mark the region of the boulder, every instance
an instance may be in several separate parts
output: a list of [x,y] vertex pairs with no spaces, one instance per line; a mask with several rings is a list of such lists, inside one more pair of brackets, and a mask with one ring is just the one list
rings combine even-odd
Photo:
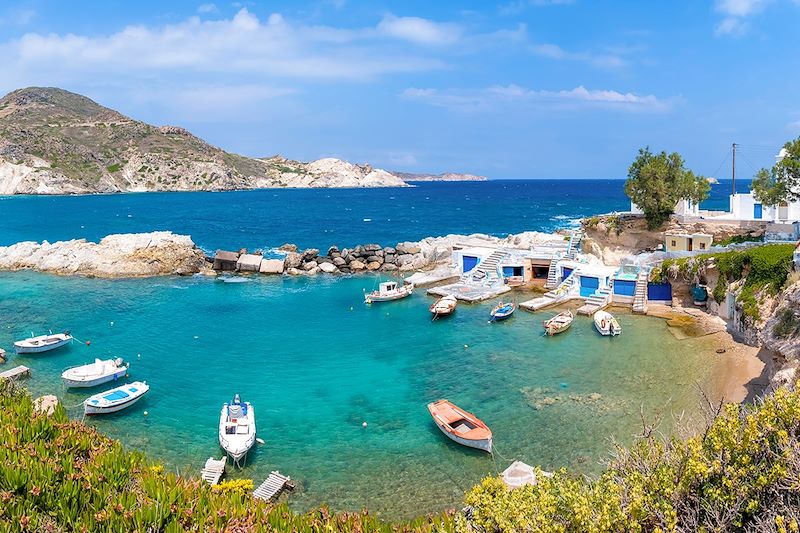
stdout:
[[319,250],[315,248],[311,248],[304,250],[304,251],[302,255],[304,261],[308,261],[312,260],[318,256],[319,252]]
[[293,267],[290,267],[286,269],[286,273],[293,276],[301,275],[302,271],[297,268]]
[[376,252],[382,250],[382,247],[378,244],[368,244],[364,246],[364,250],[370,252]]
[[398,266],[402,266],[406,264],[410,264],[414,259],[414,255],[412,254],[401,254],[403,255],[398,255],[395,262]]
[[397,252],[395,248],[393,247],[384,247],[383,251],[384,251],[385,254],[396,254]]
[[333,261],[331,257],[325,256],[319,256],[314,260],[316,260],[318,264],[327,263],[332,263]]
[[259,272],[263,274],[281,274],[284,272],[284,268],[285,264],[284,260],[278,259],[263,259],[260,266]]
[[396,263],[397,257],[396,255],[392,254],[386,254],[384,257],[384,262],[387,263]]
[[376,256],[370,256],[368,257],[367,258],[367,263],[377,262],[377,263],[381,264],[384,262],[382,257]]
[[333,257],[335,253],[336,254],[339,254],[340,252],[339,248],[335,245],[328,248],[327,255]]
[[298,248],[296,244],[286,243],[277,248],[279,251],[288,252],[297,252]]
[[354,271],[360,271],[365,269],[366,267],[365,263],[362,262],[358,260],[353,260],[353,261],[349,263],[349,268]]
[[318,263],[315,261],[308,261],[303,264],[303,270],[308,271],[318,267]]
[[381,263],[380,263],[376,261],[372,261],[374,262],[369,262],[366,266],[368,270],[373,271],[377,270],[381,267]]
[[237,263],[237,270],[244,272],[258,272],[263,258],[261,255],[249,254],[243,254],[238,257]]
[[410,242],[397,243],[396,249],[397,253],[402,254],[415,254],[421,252],[421,248],[418,243]]
[[337,272],[338,268],[337,270],[336,266],[332,263],[329,262],[319,263],[319,269],[323,272],[328,273],[332,273]]
[[305,270],[305,274],[310,275],[316,275],[320,272],[320,268],[316,266],[306,271]]
[[345,257],[345,259],[346,263],[350,263],[356,260],[357,260],[357,256],[353,254],[347,254]]
[[350,274],[351,272],[352,271],[348,268],[346,267],[342,267],[338,270],[343,274]]
[[298,268],[302,264],[303,260],[302,256],[298,253],[294,252],[289,252],[284,259],[285,269],[294,268]]
[[363,253],[364,253],[364,249],[363,246],[359,245],[355,247],[352,252],[354,255],[359,256]]
[[33,403],[33,408],[35,413],[42,414],[49,416],[53,415],[59,404],[58,398],[53,395],[46,395],[41,397],[36,398]]
[[384,263],[381,268],[381,270],[386,271],[397,271],[398,267],[394,264],[390,263]]
[[338,267],[342,267],[342,266],[346,265],[346,260],[340,257],[334,257],[332,261],[334,265]]

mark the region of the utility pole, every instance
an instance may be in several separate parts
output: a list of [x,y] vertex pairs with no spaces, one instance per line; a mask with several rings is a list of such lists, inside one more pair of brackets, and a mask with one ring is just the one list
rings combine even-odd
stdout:
[[736,157],[736,150],[737,144],[732,142],[732,194],[734,195],[736,194],[735,179],[735,173],[736,167],[735,169]]

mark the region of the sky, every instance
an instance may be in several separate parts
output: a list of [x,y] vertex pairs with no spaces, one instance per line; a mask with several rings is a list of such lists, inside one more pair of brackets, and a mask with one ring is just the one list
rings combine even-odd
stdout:
[[178,125],[227,150],[258,157],[279,154],[302,161],[331,156],[406,172],[466,172],[499,178],[623,178],[639,147],[680,152],[693,171],[710,177],[729,178],[731,143],[738,142],[737,177],[751,177],[757,168],[770,165],[781,144],[800,135],[800,0],[695,0],[662,2],[583,0],[518,0],[455,2],[322,0],[253,2],[158,1],[114,2],[59,0],[0,0],[0,93],[28,86],[54,86],[77,92],[141,121]]

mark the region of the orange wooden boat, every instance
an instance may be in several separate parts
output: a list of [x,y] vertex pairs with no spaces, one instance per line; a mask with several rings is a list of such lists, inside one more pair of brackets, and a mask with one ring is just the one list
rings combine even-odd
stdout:
[[485,423],[474,415],[458,407],[447,400],[443,399],[432,403],[428,404],[429,411],[434,421],[441,431],[452,440],[462,445],[486,451],[492,453],[492,433]]

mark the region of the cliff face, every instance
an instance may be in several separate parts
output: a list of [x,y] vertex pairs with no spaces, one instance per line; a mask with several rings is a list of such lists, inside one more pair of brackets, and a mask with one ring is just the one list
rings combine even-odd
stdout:
[[304,163],[279,157],[256,159],[230,153],[209,144],[182,128],[171,126],[156,127],[132,119],[102,106],[83,96],[54,88],[29,88],[11,92],[0,100],[0,194],[67,194],[154,191],[226,190],[280,187],[398,187],[407,185],[402,179],[386,171],[333,159]]
[[396,176],[406,181],[417,181],[421,182],[438,181],[485,181],[488,179],[484,176],[480,176],[471,174],[459,173],[426,174],[420,173],[391,172]]

